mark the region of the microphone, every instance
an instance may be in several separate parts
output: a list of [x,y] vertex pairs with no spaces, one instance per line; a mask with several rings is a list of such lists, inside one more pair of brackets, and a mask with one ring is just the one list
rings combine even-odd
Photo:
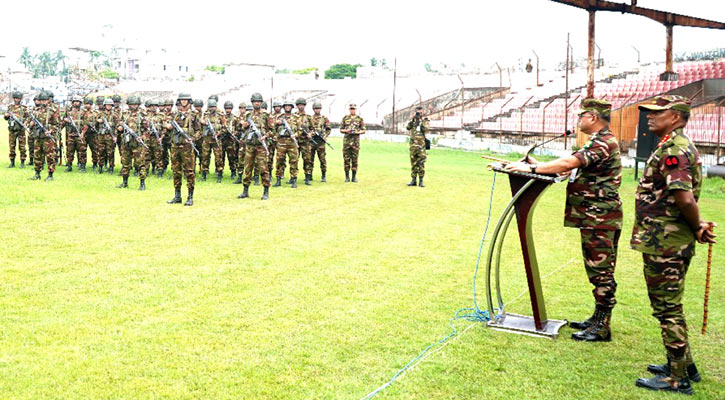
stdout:
[[571,130],[567,130],[562,134],[554,137],[550,139],[540,143],[534,145],[530,148],[529,149],[525,155],[524,160],[528,161],[530,155],[533,151],[534,149],[543,145],[551,142],[560,138],[565,137],[572,135],[572,134]]

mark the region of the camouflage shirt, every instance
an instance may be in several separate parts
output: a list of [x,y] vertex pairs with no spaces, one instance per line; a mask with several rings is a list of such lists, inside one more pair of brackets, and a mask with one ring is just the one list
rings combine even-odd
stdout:
[[425,146],[425,134],[430,131],[429,122],[428,118],[424,118],[418,119],[413,118],[407,124],[406,128],[410,137],[410,146]]
[[[297,114],[292,114],[288,115],[283,113],[278,115],[274,121],[276,134],[276,138],[283,137],[289,137],[293,134],[297,138],[299,138],[299,118]],[[284,124],[285,119],[289,126],[292,130],[292,133],[288,132]]]
[[344,135],[349,136],[355,135],[364,134],[366,130],[364,121],[360,116],[356,115],[346,115],[343,119],[341,123],[340,129],[352,129],[356,133],[348,133]]
[[[8,108],[7,113],[13,113],[18,120],[24,125],[27,126],[27,119],[28,111],[26,106],[21,104],[19,105],[11,104]],[[8,129],[12,131],[22,131],[23,129],[20,125],[15,122],[12,118],[6,118],[8,121]]]
[[[141,139],[145,143],[148,139],[147,129],[148,124],[145,112],[139,109],[135,110],[129,110],[123,114],[123,119],[118,122],[117,128],[122,136],[123,143],[131,147],[139,146]],[[130,132],[128,132],[123,129],[123,122],[139,137],[138,138],[134,137]]]
[[67,118],[75,124],[75,127],[78,129],[78,133],[73,129],[73,125],[69,122],[65,123],[65,128],[66,134],[72,137],[76,136],[80,136],[83,132],[84,123],[83,122],[83,117],[85,113],[82,109],[71,108],[67,110],[65,114],[65,118]]
[[[246,119],[253,121],[257,129],[259,134],[263,137],[268,134],[271,130],[270,122],[270,118],[269,114],[265,111],[260,109],[261,110],[254,110],[246,114]],[[257,145],[261,144],[260,139],[258,136],[252,133],[251,124],[247,130],[247,134],[246,138],[245,143],[249,145]]]
[[681,255],[694,255],[694,247],[695,235],[685,220],[675,202],[674,190],[684,190],[692,192],[698,201],[702,184],[702,172],[700,154],[690,139],[679,129],[670,134],[653,152],[649,158],[636,192],[635,219],[630,245],[633,249],[643,253],[666,256]]
[[306,112],[301,112],[297,111],[296,115],[298,119],[299,131],[299,138],[304,139],[302,140],[307,140],[311,139],[312,133],[314,126],[312,122],[312,116],[305,113]]
[[569,227],[612,230],[621,230],[622,224],[622,205],[619,195],[619,190],[621,183],[621,170],[620,150],[616,137],[606,128],[592,134],[588,142],[579,150],[573,154],[581,163],[573,179],[567,184],[567,193],[564,226]]

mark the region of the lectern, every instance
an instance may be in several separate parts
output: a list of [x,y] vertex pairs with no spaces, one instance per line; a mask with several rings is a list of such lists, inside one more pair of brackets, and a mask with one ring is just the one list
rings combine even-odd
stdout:
[[[486,258],[487,294],[488,308],[491,319],[487,324],[494,329],[512,331],[519,333],[552,338],[557,338],[559,329],[568,321],[548,319],[541,284],[532,232],[533,212],[540,196],[552,184],[566,179],[558,176],[506,171],[503,163],[491,163],[488,168],[508,175],[512,194],[512,198],[503,211],[495,227]],[[499,269],[501,252],[506,233],[515,214],[517,223],[533,316],[525,316],[506,312],[501,294],[500,275]],[[495,285],[498,309],[494,309],[492,291]],[[495,282],[492,286],[492,270]]]

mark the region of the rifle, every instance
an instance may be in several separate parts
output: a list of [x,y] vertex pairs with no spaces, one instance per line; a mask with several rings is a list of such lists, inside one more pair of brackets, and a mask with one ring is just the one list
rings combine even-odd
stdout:
[[163,147],[163,145],[160,137],[154,123],[152,119],[149,119],[150,125],[150,130],[157,140],[160,146]]
[[219,142],[217,134],[210,121],[208,117],[206,119],[206,128],[207,132],[211,132],[212,135],[218,147],[220,148],[222,147]]
[[180,127],[176,121],[172,117],[171,122],[171,123],[177,134],[182,135],[188,142],[190,144],[197,155],[198,156],[200,155],[198,150],[193,143],[192,139],[187,135],[185,131]]
[[80,131],[74,121],[72,117],[69,112],[68,116],[72,130],[76,132],[78,135],[81,141],[84,141],[84,139]]
[[296,136],[291,128],[288,123],[285,117],[282,117],[283,125],[284,123],[284,128],[289,134],[296,146],[299,147],[298,140],[297,142]]
[[229,134],[233,140],[234,140],[239,144],[241,144],[241,140],[235,137],[231,123],[227,126],[225,126],[226,129]]
[[[269,155],[269,151],[266,142],[257,127],[253,120],[252,120],[250,116],[247,120],[250,125],[250,133],[257,137],[260,142],[268,155]],[[286,120],[285,123],[286,125]],[[295,142],[296,144],[296,139]]]
[[112,137],[114,144],[116,141],[116,137],[113,133],[113,131],[105,116],[102,116],[103,124],[103,130],[107,131]]
[[13,112],[9,112],[10,115],[13,122],[17,124],[23,128],[23,130],[27,130],[27,128],[17,117]]
[[[313,136],[318,138],[321,140],[328,146],[333,150],[334,150],[334,147],[325,139],[323,135],[318,132],[317,130],[313,130]],[[309,135],[309,133],[303,126],[302,128],[303,132],[304,132]]]
[[122,126],[123,128],[125,133],[129,134],[139,143],[145,148],[148,150],[150,150],[148,146],[147,146],[139,135],[135,132],[124,122],[123,121]]
[[62,159],[62,142],[59,137],[54,137],[48,130],[37,118],[32,111],[30,113],[31,119],[33,123],[41,132],[54,141],[57,147],[58,154],[59,160]]

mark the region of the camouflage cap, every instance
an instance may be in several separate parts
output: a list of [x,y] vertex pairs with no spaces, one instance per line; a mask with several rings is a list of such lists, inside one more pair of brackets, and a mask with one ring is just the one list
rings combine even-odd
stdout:
[[686,113],[690,113],[691,109],[691,102],[689,98],[677,95],[665,95],[663,96],[656,96],[651,102],[642,104],[638,107],[641,110],[657,111],[666,110],[673,110]]
[[592,98],[589,98],[582,100],[580,107],[577,113],[580,116],[585,113],[589,112],[591,113],[595,113],[599,115],[609,117],[611,113],[612,106],[610,102],[602,99]]
[[352,109],[356,109],[357,107],[358,106],[354,103],[350,103],[349,108]]

